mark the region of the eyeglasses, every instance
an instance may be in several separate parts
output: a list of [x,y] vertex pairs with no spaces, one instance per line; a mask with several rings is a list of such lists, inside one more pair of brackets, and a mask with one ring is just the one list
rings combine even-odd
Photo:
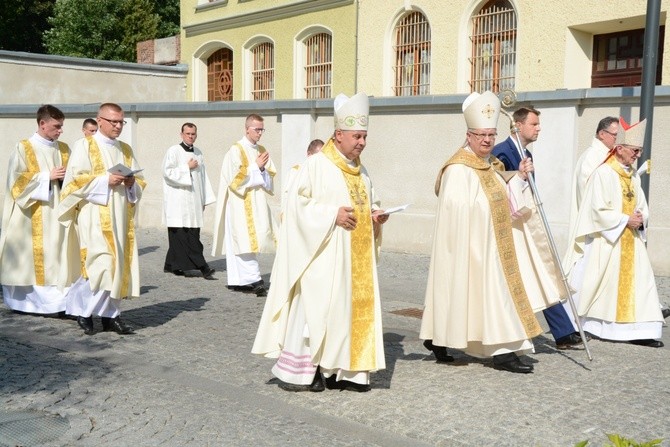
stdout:
[[476,137],[476,139],[481,141],[482,140],[487,138],[491,139],[495,139],[497,135],[497,133],[491,133],[483,134],[485,133],[468,132],[472,135]]
[[102,119],[108,122],[113,126],[122,126],[128,123],[124,120],[111,120],[103,117],[99,117]]
[[618,135],[618,133],[616,132],[614,133],[607,130],[603,129],[603,131],[612,136],[616,138]]
[[265,132],[266,129],[262,128],[251,128],[249,129],[253,130],[258,133],[262,133]]
[[634,155],[638,155],[642,152],[643,148],[636,147],[632,147],[627,145],[621,145],[624,147],[632,151]]

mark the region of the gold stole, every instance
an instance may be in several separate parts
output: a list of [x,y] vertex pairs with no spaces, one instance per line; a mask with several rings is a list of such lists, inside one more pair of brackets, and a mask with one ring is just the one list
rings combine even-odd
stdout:
[[[542,333],[542,329],[535,316],[524,287],[515,250],[512,229],[512,224],[507,193],[504,187],[500,184],[495,171],[503,171],[502,163],[496,159],[490,164],[474,154],[461,148],[444,166],[438,177],[440,183],[442,173],[450,164],[463,164],[474,170],[478,176],[481,185],[489,204],[494,231],[499,257],[510,293],[518,315],[529,339]],[[439,192],[439,186],[436,186],[436,191]],[[458,191],[448,193],[459,193]]]
[[351,238],[351,266],[352,304],[350,348],[350,370],[355,371],[367,371],[376,369],[375,316],[375,291],[373,279],[373,264],[372,257],[373,249],[371,207],[366,186],[360,173],[360,159],[355,159],[355,167],[349,166],[336,148],[331,137],[322,150],[323,154],[341,170],[348,190],[354,214],[357,220],[356,227],[350,234]]
[[[633,230],[626,226],[620,238],[620,267],[619,271],[616,322],[621,323],[635,322],[635,291],[634,287],[635,281],[634,269],[635,261],[635,236]],[[606,162],[618,175],[621,187],[622,199],[622,213],[629,215],[634,213],[637,201],[636,200],[635,190],[632,183],[632,175],[633,171],[626,173],[615,158],[612,157]]]
[[[254,220],[252,201],[252,195],[245,193],[243,196],[246,221],[251,253],[256,253],[259,251],[257,235]],[[241,165],[239,171],[231,183],[230,188],[233,193],[236,193],[236,191],[248,175],[248,170],[249,162],[244,148],[241,144],[237,143],[234,145],[239,148],[240,152]],[[263,153],[267,150],[264,147],[259,145],[258,148],[259,153]],[[274,176],[273,172],[268,171],[270,175]]]
[[[30,207],[32,235],[33,256],[35,269],[35,285],[41,286],[45,286],[44,248],[43,217],[42,206],[46,206],[38,201]],[[34,176],[40,173],[40,168],[33,147],[28,139],[20,141],[24,148],[27,167],[27,171],[20,174],[12,188],[11,193],[14,200],[23,192]],[[62,167],[66,167],[69,155],[69,148],[65,143],[57,142],[58,150],[60,154]]]
[[[80,175],[72,179],[61,195],[61,199],[88,184],[94,179],[107,173],[99,146],[94,138],[90,136],[87,139],[89,146],[89,157],[91,164],[91,173]],[[128,289],[135,237],[134,232],[134,208],[135,204],[128,202],[126,213],[127,222],[124,246],[125,248],[121,286],[120,291],[124,295],[118,298],[125,298],[132,293]],[[112,258],[111,272],[113,277],[115,275],[116,257],[116,247],[114,241],[114,234],[110,208],[110,203],[106,205],[98,205],[102,234]],[[126,143],[119,141],[123,155],[125,165],[132,169],[132,149]],[[82,277],[89,279],[85,267],[87,254],[87,250],[84,246],[80,251]],[[146,184],[142,179],[135,179],[142,189]]]

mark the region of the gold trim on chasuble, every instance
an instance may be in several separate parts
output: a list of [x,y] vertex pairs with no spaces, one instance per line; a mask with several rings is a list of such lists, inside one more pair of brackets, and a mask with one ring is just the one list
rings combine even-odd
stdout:
[[[35,285],[41,286],[45,286],[44,249],[43,221],[42,204],[40,201],[36,201],[30,208],[32,233],[32,242],[35,276]],[[29,140],[22,140],[21,143],[23,145],[26,159],[27,171],[20,174],[12,188],[12,195],[15,200],[25,189],[34,176],[40,173],[40,167],[33,148]]]
[[[515,250],[512,229],[512,224],[507,193],[497,178],[496,170],[500,168],[500,163],[489,164],[474,154],[460,148],[446,164],[442,172],[451,164],[463,164],[474,170],[477,174],[489,204],[496,242],[500,260],[508,287],[518,315],[529,338],[535,337],[543,332],[535,316],[524,287]],[[439,192],[439,185],[435,190]]]
[[[100,149],[93,137],[86,137],[89,144],[89,157],[91,164],[91,173],[75,177],[62,194],[63,198],[89,183],[98,176],[106,175],[106,170]],[[125,237],[125,250],[122,276],[121,289],[123,296],[118,298],[125,298],[131,294],[128,290],[133,251],[135,241],[134,228],[134,203],[127,203],[126,216],[127,220],[127,229]],[[101,228],[106,244],[112,256],[111,272],[114,277],[117,257],[111,218],[110,203],[106,205],[98,205]],[[132,152],[130,146],[119,141],[122,151],[125,165],[132,169]],[[79,251],[82,258],[82,276],[88,278],[85,267],[87,251],[85,248]]]
[[[620,238],[620,248],[621,246],[616,317],[616,323],[626,323],[635,322],[635,291],[634,287],[635,279],[634,261],[635,251],[635,236],[632,230],[626,226]],[[621,187],[622,201],[622,214],[631,215],[634,213],[637,202],[634,188],[632,184],[632,169],[630,174],[625,172],[618,161],[613,156],[606,162],[618,175]]]
[[[244,202],[245,215],[247,226],[247,233],[249,237],[250,247],[250,251],[253,253],[258,253],[259,248],[253,213],[252,200],[252,196],[245,191],[243,198]],[[233,180],[230,188],[234,193],[244,181],[248,174],[249,161],[245,151],[241,144],[237,143],[235,146],[239,148],[240,152],[241,165],[239,171]],[[264,151],[263,147],[259,145],[259,152]]]
[[366,186],[360,173],[360,161],[356,159],[356,167],[351,167],[346,163],[335,147],[331,138],[322,150],[325,156],[341,170],[348,189],[351,202],[357,222],[355,229],[350,232],[351,244],[351,268],[352,302],[350,356],[350,370],[355,371],[367,371],[376,369],[375,317],[373,271],[372,255],[373,251],[371,207]]

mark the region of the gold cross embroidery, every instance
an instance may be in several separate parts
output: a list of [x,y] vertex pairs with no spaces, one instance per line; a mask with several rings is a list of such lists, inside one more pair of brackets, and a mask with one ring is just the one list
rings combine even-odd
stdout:
[[482,114],[486,115],[487,118],[491,118],[495,112],[495,109],[489,104],[487,104],[485,108],[482,110]]
[[352,199],[354,199],[355,204],[359,206],[360,210],[363,211],[363,206],[365,203],[359,191],[358,185],[355,185],[353,190],[350,190],[350,192]]

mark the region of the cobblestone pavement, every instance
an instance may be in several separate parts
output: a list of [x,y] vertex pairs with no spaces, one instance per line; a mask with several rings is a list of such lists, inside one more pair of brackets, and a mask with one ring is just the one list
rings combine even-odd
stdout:
[[[161,272],[167,244],[163,230],[139,230],[142,297],[124,302],[123,319],[137,328],[136,335],[124,336],[106,332],[86,337],[73,320],[16,315],[1,307],[0,325],[0,445],[90,446],[109,445],[166,446],[301,446],[306,445],[351,446],[571,446],[584,439],[599,447],[607,442],[606,433],[617,433],[640,442],[670,437],[670,336],[664,327],[665,348],[657,349],[598,341],[589,343],[594,360],[589,362],[583,350],[557,351],[550,335],[535,338],[534,374],[520,375],[494,370],[489,363],[457,354],[456,364],[436,364],[417,338],[429,259],[425,256],[383,253],[379,270],[382,293],[387,369],[374,374],[370,393],[326,391],[321,393],[286,393],[270,381],[272,360],[250,355],[264,299],[226,290],[224,259],[211,260],[219,281],[179,277]],[[670,302],[670,278],[657,278],[663,302]],[[273,257],[263,255],[260,262],[267,282]]]

